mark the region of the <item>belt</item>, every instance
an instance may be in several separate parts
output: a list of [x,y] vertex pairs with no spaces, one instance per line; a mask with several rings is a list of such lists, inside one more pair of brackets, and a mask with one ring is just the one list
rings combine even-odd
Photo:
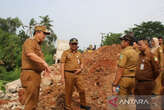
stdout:
[[[20,69],[23,70],[31,70],[33,69]],[[34,71],[35,70],[33,70],[33,71]]]
[[69,70],[64,70],[64,72],[76,73],[75,72],[77,71],[75,70],[71,70],[73,71]]
[[120,77],[127,78],[135,78],[135,76],[122,76]]
[[25,70],[29,70],[34,71],[38,73],[41,73],[43,71],[38,71],[31,69],[21,69],[21,71]]
[[137,80],[137,82],[146,82],[151,81],[153,80]]

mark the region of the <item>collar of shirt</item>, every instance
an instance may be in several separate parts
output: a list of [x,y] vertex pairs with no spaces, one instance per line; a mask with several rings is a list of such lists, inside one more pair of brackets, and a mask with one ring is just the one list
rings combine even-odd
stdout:
[[74,51],[70,49],[69,48],[69,52],[73,53],[77,53],[77,49],[76,51]]
[[127,46],[125,49],[125,50],[132,49],[134,48],[131,46]]

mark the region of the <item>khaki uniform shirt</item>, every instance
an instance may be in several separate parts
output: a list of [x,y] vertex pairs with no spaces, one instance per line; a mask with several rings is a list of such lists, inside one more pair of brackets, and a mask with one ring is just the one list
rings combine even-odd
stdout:
[[134,50],[132,46],[129,46],[127,47],[121,51],[120,56],[120,57],[119,61],[118,66],[125,69],[123,75],[124,76],[135,76],[136,65],[137,63],[138,57],[138,53]]
[[64,51],[61,58],[61,63],[64,63],[64,70],[75,71],[73,70],[80,69],[81,68],[82,58],[82,56],[80,52],[78,51],[77,50],[74,54],[69,48],[68,50]]
[[163,50],[161,46],[159,47],[158,47],[156,51],[153,53],[154,57],[156,57],[159,61],[161,69],[164,65],[164,64],[163,60],[164,62],[163,57]]
[[138,53],[139,56],[140,52],[139,48],[135,48],[134,50]]
[[140,53],[140,54],[137,66],[136,75],[136,80],[155,80],[159,74],[160,72],[160,66],[157,58],[152,54],[149,57],[145,55],[142,53]]
[[43,60],[44,58],[44,56],[42,52],[40,44],[39,44],[35,38],[30,38],[26,40],[23,45],[22,50],[22,67],[20,68],[25,69],[29,69],[33,70],[37,72],[41,72],[45,69],[44,68],[42,65],[35,62],[29,59],[29,57],[27,57],[27,53],[33,53],[42,58]]

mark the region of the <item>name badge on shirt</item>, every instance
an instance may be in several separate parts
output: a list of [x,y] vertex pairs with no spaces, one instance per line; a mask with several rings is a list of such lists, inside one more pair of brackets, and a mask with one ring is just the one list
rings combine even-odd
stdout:
[[153,60],[158,61],[158,58],[156,57],[153,58],[155,59]]
[[140,64],[140,70],[144,70],[144,64]]
[[77,62],[78,60],[78,64],[80,64],[80,61],[77,55],[77,60],[78,58]]

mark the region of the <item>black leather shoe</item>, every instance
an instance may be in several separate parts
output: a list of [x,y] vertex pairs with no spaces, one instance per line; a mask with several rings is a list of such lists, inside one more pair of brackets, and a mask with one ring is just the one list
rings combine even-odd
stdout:
[[92,108],[90,106],[86,106],[80,105],[80,108],[87,110],[90,110]]

